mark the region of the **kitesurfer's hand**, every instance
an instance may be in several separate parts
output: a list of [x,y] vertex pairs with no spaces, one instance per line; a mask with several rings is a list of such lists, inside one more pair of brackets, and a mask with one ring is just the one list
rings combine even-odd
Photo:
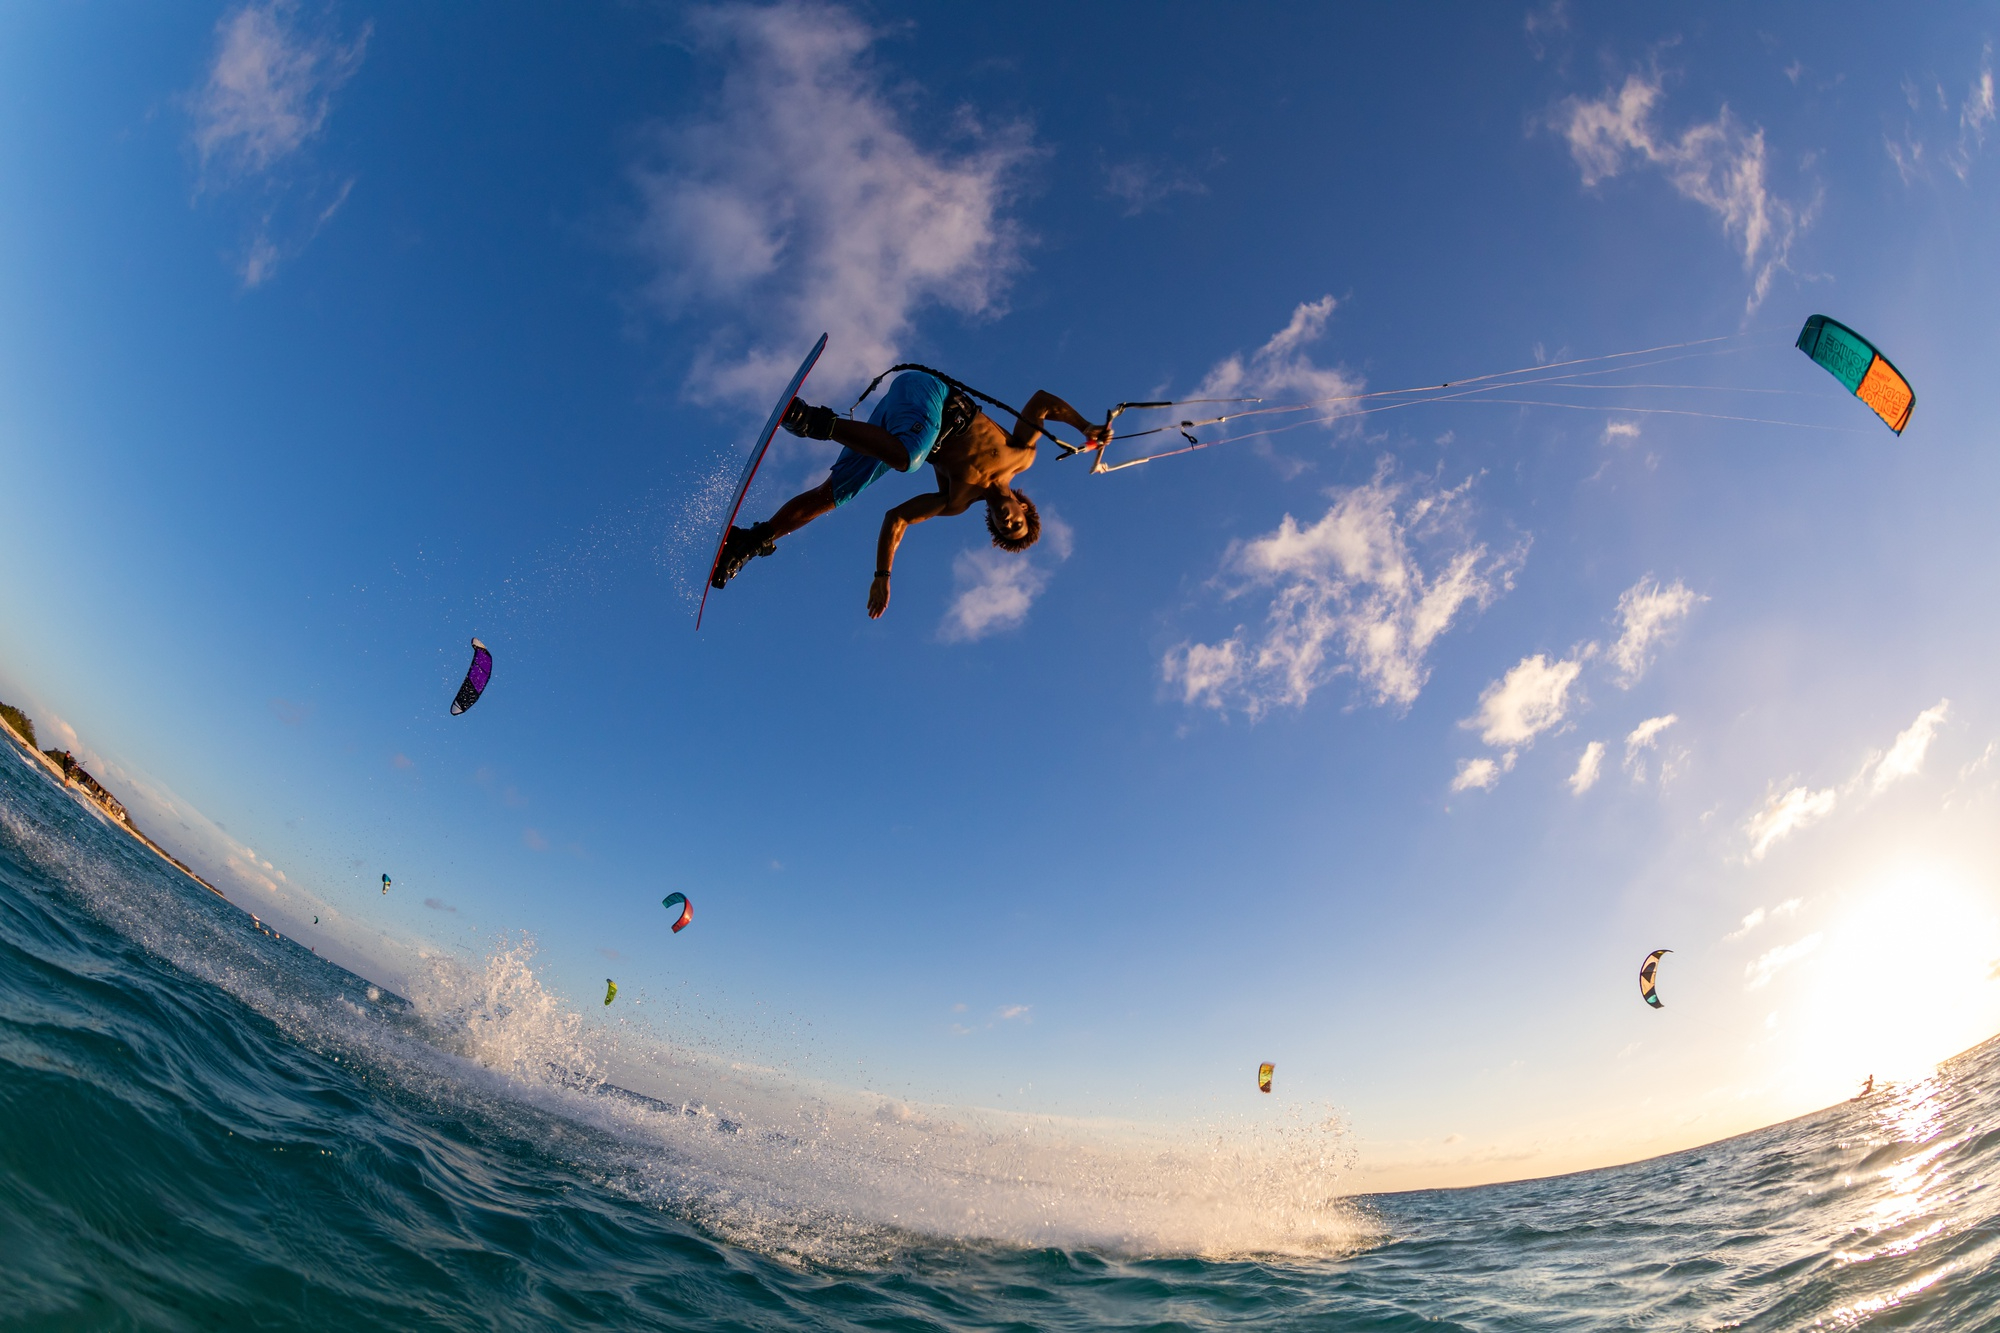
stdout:
[[872,580],[868,601],[868,613],[871,619],[880,618],[888,606],[890,598],[890,577],[886,574],[879,574]]
[[1085,449],[1102,449],[1110,438],[1111,424],[1108,418],[1106,423],[1084,427]]

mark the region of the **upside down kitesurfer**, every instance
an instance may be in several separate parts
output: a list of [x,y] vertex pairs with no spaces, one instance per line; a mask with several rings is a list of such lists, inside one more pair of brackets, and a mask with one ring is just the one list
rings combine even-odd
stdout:
[[985,502],[987,525],[996,547],[1023,552],[1038,540],[1041,522],[1032,501],[1011,483],[1032,464],[1044,421],[1060,422],[1083,431],[1086,448],[1103,446],[1109,425],[1092,423],[1061,398],[1041,390],[1030,399],[1010,433],[977,408],[968,394],[927,371],[907,370],[894,380],[867,422],[854,421],[794,398],[783,417],[784,428],[798,436],[833,440],[844,447],[824,482],[784,503],[769,520],[746,528],[731,527],[710,583],[720,589],[752,558],[774,553],[776,541],[845,504],[892,469],[909,473],[928,460],[936,471],[938,490],[892,507],[884,517],[868,602],[869,617],[879,618],[888,605],[894,555],[909,526],[935,517],[962,514],[976,502]]

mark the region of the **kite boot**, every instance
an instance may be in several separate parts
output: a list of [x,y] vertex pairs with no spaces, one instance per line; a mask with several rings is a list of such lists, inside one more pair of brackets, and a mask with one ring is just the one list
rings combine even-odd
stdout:
[[758,523],[747,529],[731,526],[711,579],[711,586],[720,589],[738,574],[751,558],[774,554],[776,538],[769,523]]
[[797,436],[821,440],[831,439],[837,415],[830,407],[809,405],[795,396],[785,410],[781,423],[785,430]]

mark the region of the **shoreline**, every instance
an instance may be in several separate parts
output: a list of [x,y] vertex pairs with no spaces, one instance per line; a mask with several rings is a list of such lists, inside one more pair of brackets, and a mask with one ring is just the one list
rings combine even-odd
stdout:
[[[135,839],[174,869],[224,901],[229,901],[226,894],[198,874],[146,834],[127,818],[121,819],[112,818],[95,801],[86,802],[110,823]],[[61,769],[17,731],[6,718],[0,716],[0,732],[21,751],[33,759],[42,770],[73,797],[77,795],[73,785],[65,779]]]

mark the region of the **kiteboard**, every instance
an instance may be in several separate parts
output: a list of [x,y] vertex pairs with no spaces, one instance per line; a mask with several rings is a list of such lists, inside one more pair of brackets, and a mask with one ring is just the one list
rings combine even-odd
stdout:
[[826,347],[828,336],[823,333],[778,400],[747,460],[732,501],[722,523],[710,566],[704,578],[702,597],[698,607],[696,628],[699,629],[715,570],[719,565],[730,530],[768,448],[788,408]]

